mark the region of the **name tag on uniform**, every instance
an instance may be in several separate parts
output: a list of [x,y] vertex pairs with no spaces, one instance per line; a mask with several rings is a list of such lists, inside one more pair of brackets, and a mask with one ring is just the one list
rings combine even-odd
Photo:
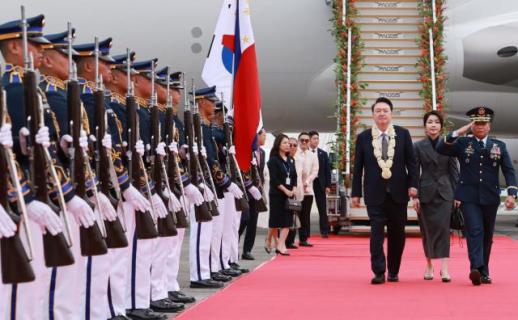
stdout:
[[290,185],[291,184],[291,180],[288,176],[286,179],[286,185]]

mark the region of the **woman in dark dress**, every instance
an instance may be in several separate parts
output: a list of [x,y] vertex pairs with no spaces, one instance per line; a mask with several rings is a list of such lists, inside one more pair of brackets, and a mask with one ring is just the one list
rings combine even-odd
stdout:
[[417,162],[420,169],[419,188],[419,199],[414,202],[414,207],[417,212],[421,231],[424,250],[427,262],[424,275],[425,280],[433,280],[433,268],[432,259],[442,259],[440,275],[443,282],[450,282],[450,276],[448,270],[448,259],[450,252],[450,222],[456,182],[458,175],[458,164],[455,158],[441,155],[435,151],[435,147],[441,136],[443,121],[441,114],[436,111],[430,111],[424,115],[423,120],[427,137],[415,143],[415,150]]
[[282,255],[289,255],[286,248],[285,241],[288,234],[289,230],[293,223],[293,215],[290,211],[286,209],[286,202],[288,197],[293,197],[295,193],[294,190],[297,183],[297,177],[294,160],[289,154],[290,149],[289,138],[283,134],[279,134],[276,138],[267,164],[269,169],[270,179],[269,197],[270,199],[269,231],[266,243],[266,250],[269,251],[272,245],[272,241],[279,231],[279,237],[276,242],[276,252]]

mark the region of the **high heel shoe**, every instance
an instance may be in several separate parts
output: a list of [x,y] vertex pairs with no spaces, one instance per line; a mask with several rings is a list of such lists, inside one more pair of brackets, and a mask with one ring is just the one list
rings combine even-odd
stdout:
[[451,278],[449,274],[443,274],[442,270],[440,273],[442,281],[442,282],[447,283],[451,282]]
[[265,244],[264,247],[265,251],[269,254],[271,253],[272,249],[267,243],[265,240]]
[[428,267],[425,269],[424,278],[423,276],[424,280],[433,280],[434,276],[433,275],[433,266],[430,270]]
[[290,254],[287,252],[283,252],[277,249],[276,248],[275,253],[278,254],[285,256],[289,256]]

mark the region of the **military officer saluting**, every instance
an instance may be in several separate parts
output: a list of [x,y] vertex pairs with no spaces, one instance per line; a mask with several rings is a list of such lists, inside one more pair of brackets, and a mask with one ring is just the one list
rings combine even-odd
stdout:
[[[473,285],[490,284],[492,281],[489,275],[489,262],[496,216],[500,201],[499,171],[501,170],[505,178],[508,195],[505,201],[505,206],[509,209],[514,208],[517,195],[516,178],[515,172],[508,152],[505,143],[499,140],[488,137],[494,113],[489,107],[480,106],[472,109],[466,113],[470,118],[472,122],[451,133],[437,143],[437,151],[441,154],[458,157],[460,164],[460,179],[455,194],[455,206],[460,205],[465,220],[468,249],[471,270],[469,276]],[[473,136],[463,136],[471,129]]]

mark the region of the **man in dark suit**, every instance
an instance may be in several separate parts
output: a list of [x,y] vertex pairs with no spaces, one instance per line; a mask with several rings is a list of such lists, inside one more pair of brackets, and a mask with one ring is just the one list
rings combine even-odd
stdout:
[[[385,270],[388,269],[388,282],[399,282],[398,274],[405,242],[405,225],[407,218],[407,207],[409,199],[417,197],[417,167],[411,138],[408,130],[391,124],[393,106],[391,100],[384,98],[378,98],[372,106],[374,125],[371,129],[367,129],[357,136],[355,154],[352,191],[352,207],[360,207],[360,198],[364,195],[371,226],[370,246],[371,260],[371,267],[374,274],[371,284],[380,284],[385,282]],[[386,261],[383,246],[385,225],[387,225],[387,237],[388,245],[387,256],[388,264]],[[363,186],[362,194],[362,176],[364,177]]]
[[318,177],[313,182],[313,188],[316,202],[319,213],[320,232],[323,238],[328,238],[329,228],[326,205],[326,194],[330,193],[331,179],[331,171],[328,153],[317,146],[319,146],[319,133],[316,131],[309,131],[310,141],[310,148],[312,152],[317,153],[319,164],[319,168]]
[[[253,197],[249,197],[249,208],[248,215],[243,215],[239,230],[239,236],[245,233],[242,255],[242,259],[247,260],[255,260],[255,257],[251,253],[255,241],[258,218],[258,213],[256,205],[256,201]],[[258,168],[261,185],[264,185],[265,152],[261,147],[265,144],[266,138],[266,132],[264,128],[259,132],[257,141],[259,148],[254,153],[253,159],[255,159]]]
[[[505,204],[508,209],[514,208],[518,189],[515,172],[508,152],[505,143],[499,140],[488,137],[494,112],[490,108],[482,106],[474,108],[467,112],[472,122],[449,134],[445,138],[438,141],[436,148],[440,154],[458,157],[460,165],[460,180],[455,192],[455,207],[460,205],[465,221],[467,242],[470,264],[470,272],[469,277],[474,285],[489,284],[493,281],[489,276],[489,262],[496,216],[500,201],[499,171],[501,170],[506,182],[508,195]],[[463,137],[470,129],[474,134],[470,137]]]

